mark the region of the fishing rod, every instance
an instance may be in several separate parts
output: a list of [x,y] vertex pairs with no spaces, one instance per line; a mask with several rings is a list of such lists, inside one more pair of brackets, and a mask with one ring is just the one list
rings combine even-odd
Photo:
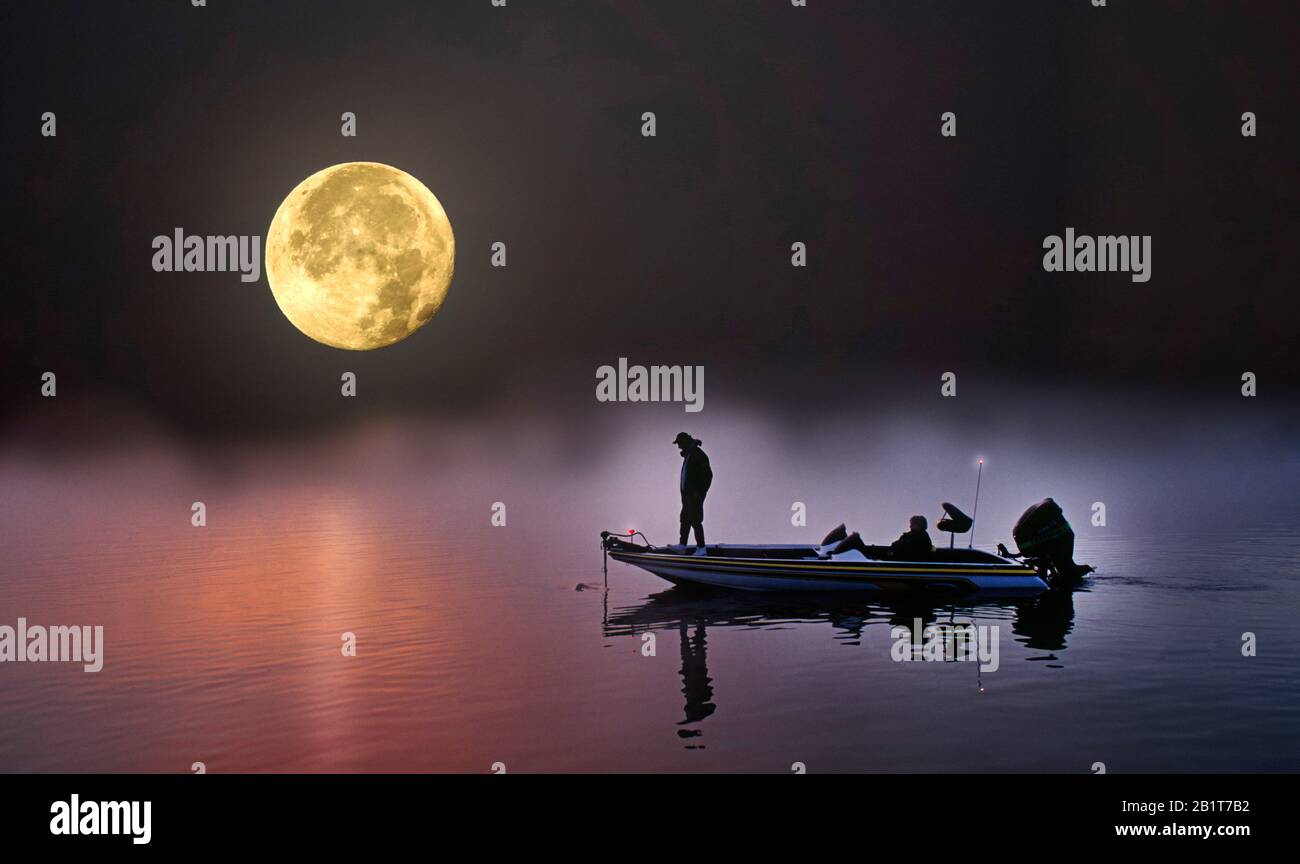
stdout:
[[979,469],[977,475],[977,485],[973,510],[971,521],[970,538],[967,548],[973,548],[974,529],[978,511],[978,503],[980,487],[980,482],[982,478],[982,466],[984,461],[981,457],[978,461]]

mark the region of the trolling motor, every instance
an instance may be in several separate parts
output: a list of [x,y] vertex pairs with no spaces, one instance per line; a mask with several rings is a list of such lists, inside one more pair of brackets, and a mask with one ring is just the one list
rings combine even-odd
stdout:
[[[652,548],[647,538],[643,533],[630,528],[627,533],[604,531],[600,532],[602,555],[602,568],[608,589],[608,553],[612,550],[629,550],[635,548],[647,549]],[[634,541],[637,536],[641,536],[644,546],[639,546]]]
[[651,548],[647,537],[641,532],[630,528],[628,532],[619,532],[601,531],[600,535],[602,548],[606,550],[631,548],[640,545],[634,542],[635,537],[640,536],[644,545],[640,548]]
[[1008,557],[1023,558],[1025,562],[1050,575],[1055,575],[1074,580],[1094,570],[1092,566],[1076,564],[1073,559],[1075,536],[1059,505],[1050,497],[1029,507],[1022,515],[1013,528],[1012,535],[1020,551],[1019,555],[1010,555],[1002,544],[998,545],[999,553]]

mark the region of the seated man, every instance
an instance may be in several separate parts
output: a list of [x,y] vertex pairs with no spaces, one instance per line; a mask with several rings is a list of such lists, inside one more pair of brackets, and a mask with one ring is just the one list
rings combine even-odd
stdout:
[[899,539],[890,545],[891,559],[896,560],[928,560],[932,555],[935,549],[927,532],[927,521],[924,516],[914,515],[909,519],[909,531],[901,535]]

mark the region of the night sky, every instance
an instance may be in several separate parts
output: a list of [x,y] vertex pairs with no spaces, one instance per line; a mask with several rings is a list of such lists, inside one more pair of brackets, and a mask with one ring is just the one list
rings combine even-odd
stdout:
[[[339,422],[339,372],[356,371],[368,413],[436,415],[594,400],[595,368],[625,355],[634,362],[705,365],[709,408],[737,397],[788,413],[810,392],[887,400],[922,391],[936,396],[942,371],[1010,387],[1236,396],[1243,370],[1259,375],[1261,397],[1300,389],[1298,315],[1300,4],[1279,2],[1042,2],[830,2],[575,2],[341,2],[77,3],[48,1],[3,6],[5,101],[2,134],[7,305],[0,323],[1,412],[6,426],[40,415],[40,372],[59,374],[59,402],[136,411],[189,436],[239,436],[312,430]],[[420,178],[443,202],[457,236],[456,274],[443,310],[411,339],[372,353],[339,352],[303,337],[279,312],[265,281],[245,285],[235,273],[153,273],[151,239],[180,225],[192,234],[265,234],[278,203],[303,177],[350,159],[390,163]],[[1072,226],[1082,234],[1152,234],[1153,278],[1143,285],[1122,274],[1044,273],[1042,239]],[[508,243],[508,268],[490,267],[490,245]],[[808,244],[809,267],[790,267],[792,242]],[[957,113],[958,137],[940,137],[940,114]],[[1241,136],[1241,112],[1257,113],[1259,137]],[[658,137],[641,137],[641,112],[657,113]],[[339,135],[342,112],[357,113],[358,137]],[[58,137],[40,136],[43,111],[57,113]]]

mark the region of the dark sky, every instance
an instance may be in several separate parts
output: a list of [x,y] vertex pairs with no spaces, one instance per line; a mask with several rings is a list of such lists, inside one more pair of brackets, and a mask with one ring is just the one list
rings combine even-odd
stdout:
[[[1279,2],[1043,2],[829,2],[595,2],[345,2],[73,3],[4,4],[6,305],[0,332],[4,418],[40,412],[39,373],[57,371],[61,397],[129,405],[192,435],[295,431],[335,420],[339,371],[357,371],[369,411],[439,413],[557,398],[593,399],[595,367],[624,355],[644,363],[705,364],[709,384],[784,409],[807,393],[936,390],[940,372],[1082,389],[1235,393],[1242,370],[1256,371],[1267,393],[1297,390],[1300,194],[1297,42],[1300,4]],[[316,169],[352,159],[392,163],[421,179],[443,202],[457,235],[456,273],[446,305],[425,328],[398,346],[358,355],[310,342],[282,317],[266,285],[227,274],[156,274],[150,240],[180,225],[194,234],[262,234],[284,194]],[[1123,274],[1044,274],[1042,239],[1072,226],[1082,233],[1153,235],[1153,279],[1140,285]],[[789,267],[791,242],[808,243],[810,267]],[[509,267],[489,267],[490,244],[508,242]],[[957,112],[958,138],[939,137],[940,114]],[[41,112],[57,112],[58,138],[39,136]],[[640,137],[641,112],[657,112],[659,137]],[[358,114],[359,137],[339,136],[341,112]],[[1239,116],[1257,113],[1259,137],[1242,138]]]

